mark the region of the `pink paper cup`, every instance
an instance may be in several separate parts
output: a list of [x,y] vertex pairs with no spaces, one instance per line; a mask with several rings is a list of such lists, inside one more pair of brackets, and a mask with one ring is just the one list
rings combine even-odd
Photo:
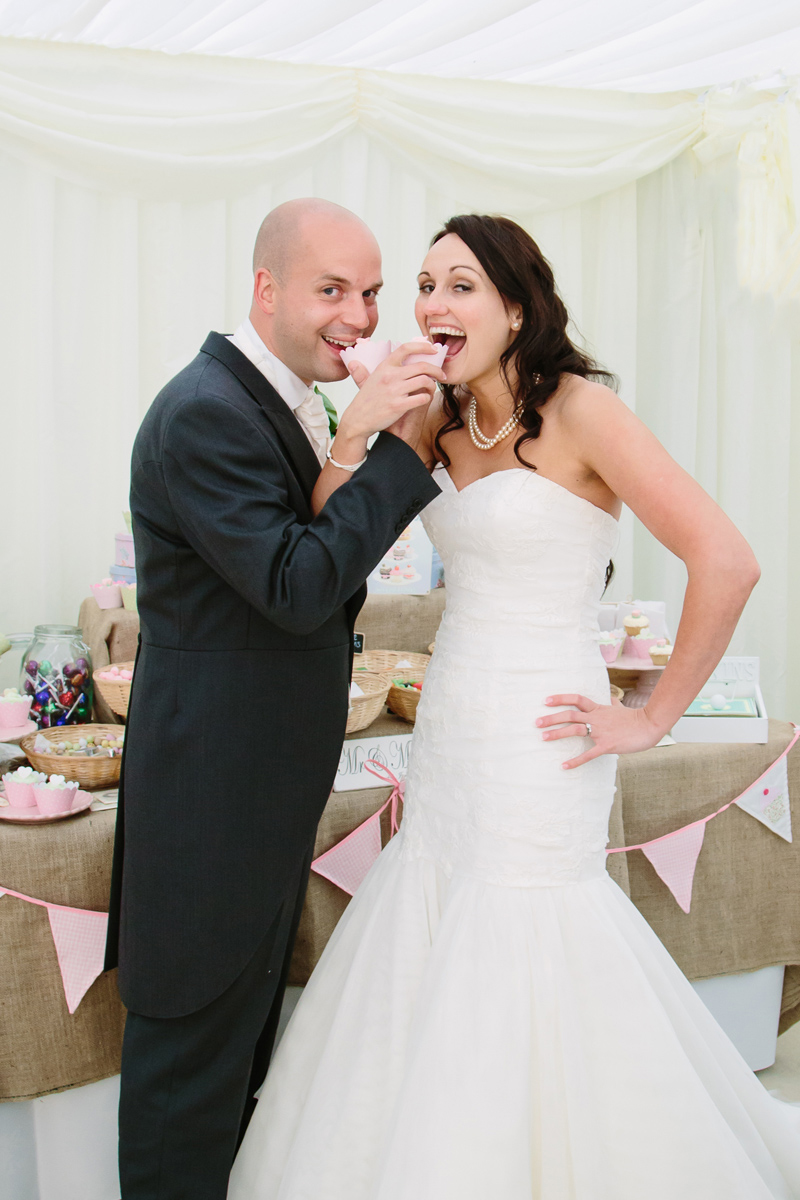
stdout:
[[341,357],[348,370],[353,362],[359,362],[371,373],[392,353],[392,343],[387,341],[359,338],[354,346],[341,351]]
[[39,810],[43,815],[54,816],[71,810],[78,792],[77,786],[72,787],[52,788],[39,785],[32,788]]
[[18,700],[0,700],[0,730],[14,728],[24,725],[28,718],[33,697],[23,697]]
[[100,609],[111,609],[123,607],[123,603],[120,588],[118,584],[108,585],[98,584],[94,584],[91,588],[95,599]]
[[626,652],[646,660],[652,663],[649,652],[651,646],[656,644],[658,638],[642,637],[631,638],[629,636],[626,641]]
[[605,661],[610,664],[616,661],[620,652],[622,640],[609,644],[600,644],[600,650]]
[[[437,342],[435,345],[435,353],[421,353],[408,355],[404,360],[404,365],[416,363],[427,363],[442,367],[447,351],[447,346]],[[415,340],[427,341],[428,340],[420,338]]]
[[17,808],[29,808],[36,806],[36,801],[32,784],[11,780],[4,776],[5,794],[10,806]]

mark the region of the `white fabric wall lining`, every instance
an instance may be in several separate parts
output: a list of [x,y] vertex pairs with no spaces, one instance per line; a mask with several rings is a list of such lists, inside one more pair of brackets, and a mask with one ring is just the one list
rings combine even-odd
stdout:
[[[1,556],[0,628],[15,629],[28,620],[72,620],[91,580],[105,574],[127,489],[129,450],[140,418],[159,386],[193,356],[208,328],[231,330],[249,305],[249,254],[258,222],[270,206],[294,195],[322,194],[362,213],[375,230],[387,256],[382,327],[395,338],[412,332],[413,277],[428,239],[442,218],[465,209],[503,209],[524,222],[550,257],[575,321],[600,359],[621,376],[623,396],[741,525],[763,563],[764,577],[738,630],[733,649],[761,654],[770,709],[779,717],[800,710],[798,671],[786,679],[787,636],[796,662],[798,635],[788,611],[790,548],[798,496],[790,467],[791,403],[800,388],[793,304],[753,295],[740,287],[735,273],[737,150],[744,135],[760,140],[751,182],[757,208],[749,211],[753,241],[765,210],[784,225],[772,238],[772,268],[794,234],[793,182],[774,132],[797,102],[762,93],[630,97],[407,77],[370,72],[4,40],[0,44],[0,211],[2,218],[3,431],[5,488],[26,503],[25,519],[5,528]],[[674,630],[683,586],[682,569],[627,518],[615,592],[667,596]],[[764,278],[768,254],[755,259]]]

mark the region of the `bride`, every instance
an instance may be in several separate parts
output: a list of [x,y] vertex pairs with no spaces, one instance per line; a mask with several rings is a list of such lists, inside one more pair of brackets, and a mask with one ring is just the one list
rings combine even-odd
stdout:
[[[770,1097],[715,1022],[641,915],[605,872],[605,850],[617,754],[653,747],[684,711],[723,654],[759,571],[751,551],[725,515],[600,379],[605,376],[570,342],[551,270],[529,235],[508,219],[471,215],[452,218],[434,240],[420,272],[416,318],[426,337],[447,342],[446,387],[429,411],[420,449],[442,490],[422,519],[446,566],[447,604],[418,710],[401,831],[381,854],[338,925],[281,1042],[232,1173],[229,1200],[783,1200],[800,1197],[800,1135],[796,1111]],[[673,656],[645,709],[610,704],[607,672],[596,643],[598,606],[623,501],[688,570],[688,584]]]

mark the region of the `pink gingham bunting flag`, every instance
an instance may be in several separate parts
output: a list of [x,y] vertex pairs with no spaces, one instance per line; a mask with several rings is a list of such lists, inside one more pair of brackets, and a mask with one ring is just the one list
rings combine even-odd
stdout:
[[58,959],[69,1014],[74,1013],[86,992],[103,970],[108,919],[108,913],[46,905]]
[[706,821],[702,820],[640,847],[683,911],[688,914],[691,906],[693,880],[697,862],[704,839]]
[[321,875],[352,896],[360,885],[381,852],[380,811],[364,822],[354,831],[312,863],[312,870]]

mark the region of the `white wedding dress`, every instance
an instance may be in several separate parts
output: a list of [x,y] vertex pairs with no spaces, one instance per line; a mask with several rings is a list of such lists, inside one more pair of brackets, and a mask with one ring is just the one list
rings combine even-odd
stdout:
[[604,572],[618,535],[615,518],[552,481],[522,468],[497,472],[459,491],[441,466],[435,476],[443,491],[424,513],[424,523],[446,566],[447,604],[417,715],[401,830],[381,854],[338,925],[281,1041],[232,1174],[229,1200],[786,1200],[800,1197],[800,1112],[771,1097],[741,1058],[635,907],[606,873],[604,852],[617,760],[607,755],[566,773],[559,764],[587,746],[583,737],[544,742],[534,724],[549,694],[577,692],[608,703],[608,676],[594,637]]

